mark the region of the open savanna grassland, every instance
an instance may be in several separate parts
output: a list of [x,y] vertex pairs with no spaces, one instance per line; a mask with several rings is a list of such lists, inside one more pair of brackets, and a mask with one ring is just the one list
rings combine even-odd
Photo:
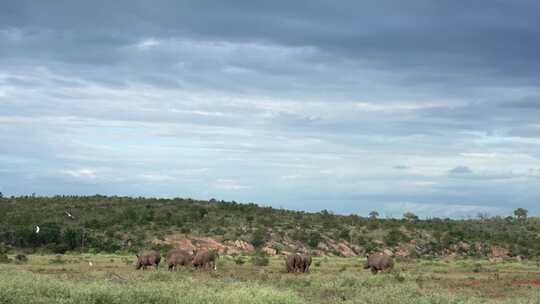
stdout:
[[363,258],[314,258],[311,274],[289,274],[285,272],[283,258],[272,257],[268,266],[254,266],[246,256],[246,263],[238,265],[233,257],[221,256],[216,271],[186,269],[173,273],[169,272],[163,262],[159,270],[150,269],[136,271],[133,266],[134,255],[110,255],[70,254],[59,257],[52,255],[30,255],[28,262],[20,264],[12,263],[0,264],[0,303],[215,303],[439,303],[540,303],[540,266],[535,262],[510,262],[492,263],[481,260],[425,261],[398,264],[393,272],[373,276],[368,270],[362,270]]

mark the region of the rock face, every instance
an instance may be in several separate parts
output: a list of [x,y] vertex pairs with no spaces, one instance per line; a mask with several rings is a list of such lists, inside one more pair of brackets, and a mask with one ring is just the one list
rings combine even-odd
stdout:
[[193,254],[196,248],[191,241],[192,240],[186,239],[181,239],[183,240],[179,240],[177,244],[179,249],[183,250],[190,253],[191,254]]
[[410,249],[405,247],[401,247],[397,249],[396,256],[400,258],[406,258],[410,257],[411,253]]
[[[314,256],[319,256],[336,255],[346,257],[364,256],[367,250],[362,246],[352,244],[346,241],[338,241],[323,234],[321,239],[315,248],[308,247],[305,243],[292,239],[286,235],[274,235],[262,246],[261,250],[271,256],[280,255],[286,256],[290,252],[309,253]],[[218,252],[219,254],[232,255],[253,254],[257,249],[251,244],[243,240],[231,240],[223,241],[215,238],[183,234],[181,233],[172,233],[160,239],[154,238],[153,243],[157,245],[167,245],[173,248],[186,251],[192,254],[199,249],[203,249]],[[492,261],[499,260],[509,257],[509,253],[508,249],[498,246],[490,246],[483,243],[472,243],[460,242],[450,246],[436,253],[430,252],[430,254],[435,254],[450,259],[470,254],[473,251],[489,257]],[[389,248],[378,240],[372,240],[371,243],[376,246],[377,250],[384,251],[384,253],[397,259],[408,259],[415,256],[424,254],[431,247],[425,245],[421,242],[418,243],[413,240],[407,243],[402,243],[394,247]]]
[[[171,245],[173,248],[182,250],[192,254],[198,249],[215,251],[221,254],[235,255],[246,254],[253,254],[256,250],[252,244],[242,240],[238,240],[221,242],[215,239],[207,237],[188,236],[181,234],[171,234],[166,236],[162,240],[154,239],[153,243],[159,245]],[[323,256],[332,253],[345,257],[353,257],[358,256],[358,252],[364,250],[356,246],[352,245],[347,242],[337,242],[331,238],[326,238],[318,244],[317,250],[313,250],[315,256]],[[261,249],[269,255],[287,254],[288,250],[281,250],[278,252],[273,245],[282,248],[292,247],[290,249],[299,252],[307,253],[312,251],[300,244],[283,242],[279,243],[274,241],[270,241]]]
[[346,244],[344,243],[339,243],[337,246],[337,250],[342,256],[347,257],[354,257],[358,255]]
[[394,254],[392,250],[388,249],[384,249],[383,252],[384,254],[390,257],[392,257]]
[[325,256],[325,252],[320,250],[312,250],[311,253],[314,256]]
[[235,240],[237,241],[229,241],[225,243],[227,250],[227,254],[234,255],[239,255],[242,253],[251,253],[255,252],[255,250],[254,246],[244,241],[240,240]]
[[507,257],[509,252],[508,249],[501,247],[497,246],[493,246],[491,249],[491,252],[490,257],[493,258],[503,258]]
[[227,253],[227,248],[225,245],[218,241],[212,238],[206,237],[197,237],[192,240],[196,243],[197,248],[210,251],[215,251],[219,253],[219,254],[223,254]]
[[322,251],[327,251],[325,252],[332,251],[337,253],[341,256],[346,257],[353,257],[357,256],[357,253],[352,249],[351,245],[347,242],[339,242],[339,243],[332,239],[326,237],[318,244],[317,248]]
[[208,237],[199,237],[191,236],[188,238],[182,234],[172,234],[167,236],[162,240],[154,239],[152,243],[159,245],[170,245],[174,248],[186,251],[192,254],[198,249],[213,251],[223,254],[238,255],[242,253],[249,254],[255,252],[254,246],[242,240],[230,241],[223,243],[215,239]]
[[269,247],[265,247],[261,250],[263,251],[269,255],[273,256],[276,255],[277,255],[277,250],[273,248]]

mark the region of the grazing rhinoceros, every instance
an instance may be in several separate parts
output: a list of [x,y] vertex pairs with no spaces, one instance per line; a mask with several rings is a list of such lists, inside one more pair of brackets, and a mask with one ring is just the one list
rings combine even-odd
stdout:
[[190,265],[193,259],[193,255],[188,252],[184,250],[178,249],[171,249],[167,254],[167,259],[168,267],[170,271],[179,269],[178,268],[178,266],[186,266]]
[[368,256],[367,255],[367,260],[364,266],[364,269],[371,269],[372,274],[376,274],[379,272],[377,271],[382,271],[393,268],[394,264],[392,257],[384,253],[376,253]]
[[308,272],[312,262],[312,259],[310,255],[308,254],[300,254],[300,260],[297,266],[299,272],[307,273]]
[[136,269],[140,269],[141,267],[145,270],[147,266],[154,266],[157,270],[161,259],[160,253],[158,251],[152,250],[143,250],[136,254],[137,258]]
[[300,272],[304,273],[309,272],[309,268],[312,262],[312,257],[308,254],[302,254],[294,253],[296,254],[291,254],[287,257],[286,264],[287,272]]
[[217,270],[216,259],[217,261],[218,255],[216,252],[207,250],[202,250],[195,252],[195,253],[193,257],[192,264],[195,268],[210,268],[216,270]]
[[299,259],[300,258],[298,254],[290,254],[287,256],[286,265],[287,272],[291,273],[296,271],[296,268],[297,262]]

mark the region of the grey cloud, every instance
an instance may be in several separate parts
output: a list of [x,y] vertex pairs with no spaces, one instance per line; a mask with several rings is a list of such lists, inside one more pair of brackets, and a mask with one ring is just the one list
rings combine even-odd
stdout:
[[472,174],[473,172],[469,167],[463,166],[458,166],[448,171],[449,174],[452,175],[459,175],[468,174]]
[[[539,198],[537,173],[528,169],[538,167],[540,122],[538,118],[540,31],[539,4],[534,1],[503,2],[477,1],[469,3],[420,1],[335,2],[321,1],[270,2],[166,1],[46,1],[22,1],[3,3],[0,12],[0,141],[11,143],[0,147],[0,185],[5,193],[41,192],[51,195],[68,191],[85,194],[175,195],[255,201],[297,208],[316,210],[333,207],[340,212],[362,212],[388,203],[388,211],[403,202],[418,208],[431,204],[435,213],[447,204],[460,210],[494,210],[505,213],[505,207],[520,205],[539,213],[534,204]],[[210,173],[188,178],[179,173],[206,167]]]
[[409,169],[409,167],[404,165],[399,165],[392,167],[397,170],[405,170]]
[[[374,60],[379,64],[433,70],[460,71],[464,69],[496,72],[500,79],[512,80],[518,77],[536,83],[534,60],[539,47],[537,13],[539,9],[535,3],[523,1],[518,4],[486,1],[467,4],[466,8],[448,2],[435,4],[424,1],[408,2],[406,6],[396,6],[392,0],[374,3],[342,2],[338,4],[321,1],[286,3],[275,2],[268,4],[243,2],[232,5],[210,1],[182,2],[159,1],[150,5],[144,2],[133,1],[97,2],[87,3],[75,1],[68,3],[46,3],[26,2],[6,5],[2,18],[4,26],[49,29],[54,32],[67,32],[62,40],[70,41],[70,31],[74,37],[72,46],[105,45],[111,51],[115,50],[116,43],[145,36],[164,38],[179,36],[212,40],[255,41],[297,46],[311,46],[331,52],[338,52],[347,56]],[[80,59],[89,60],[109,57],[92,51],[82,53]],[[79,60],[75,52],[67,60]],[[501,20],[506,20],[505,25],[501,26]]]

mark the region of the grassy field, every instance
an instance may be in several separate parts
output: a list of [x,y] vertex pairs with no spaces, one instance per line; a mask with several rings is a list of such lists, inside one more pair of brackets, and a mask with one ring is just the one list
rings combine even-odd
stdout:
[[30,255],[28,262],[21,264],[0,264],[0,303],[225,303],[442,303],[540,303],[540,265],[535,262],[509,262],[493,263],[477,260],[437,261],[421,261],[413,263],[399,263],[393,272],[374,276],[361,267],[363,260],[358,258],[315,258],[311,273],[303,275],[285,273],[283,259],[271,258],[269,266],[254,266],[246,257],[246,264],[237,265],[232,257],[221,256],[216,272],[187,269],[171,274],[163,264],[159,270],[136,271],[133,267],[134,256],[110,255],[66,255],[59,258],[53,255]]

